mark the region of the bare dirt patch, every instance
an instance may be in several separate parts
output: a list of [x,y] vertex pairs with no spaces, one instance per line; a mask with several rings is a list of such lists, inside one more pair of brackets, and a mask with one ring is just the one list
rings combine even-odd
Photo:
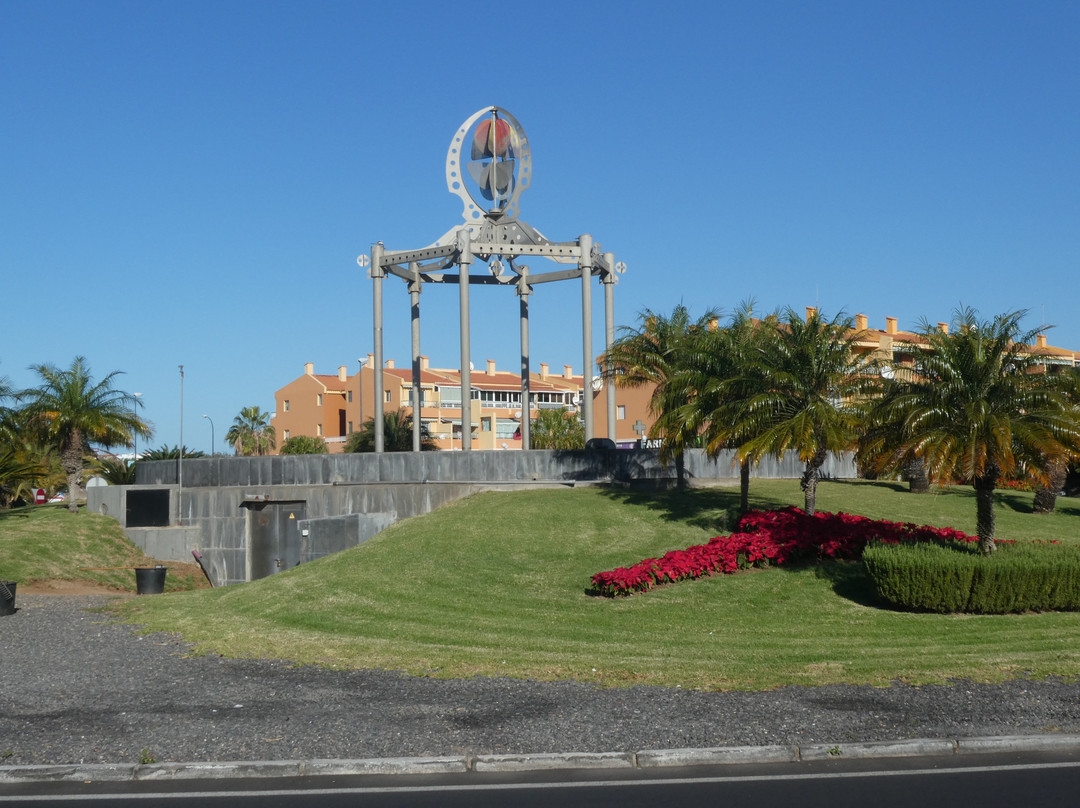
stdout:
[[71,596],[90,595],[103,595],[126,596],[134,594],[82,580],[55,580],[49,580],[18,583],[17,595],[67,595]]
[[[68,579],[52,578],[40,580],[18,582],[17,594],[50,595],[100,595],[131,596],[136,593],[131,589],[120,589],[85,579]],[[173,581],[179,580],[188,582],[188,587],[198,589],[210,587],[197,563],[171,562],[164,562],[168,569],[168,577]],[[131,586],[135,585],[134,567],[131,567]],[[159,563],[151,559],[146,563],[151,564]]]

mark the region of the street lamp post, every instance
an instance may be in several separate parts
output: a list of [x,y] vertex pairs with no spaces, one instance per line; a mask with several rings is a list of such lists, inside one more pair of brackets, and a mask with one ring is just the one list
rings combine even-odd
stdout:
[[184,370],[183,365],[179,365],[180,381],[180,433],[179,456],[177,468],[178,472],[178,495],[177,499],[178,513],[178,518],[177,525],[182,527],[182,494],[183,452],[184,448],[183,439],[183,414],[184,392]]
[[359,390],[359,407],[360,423],[359,428],[362,432],[364,425],[363,383],[363,370],[366,364],[366,358],[361,357],[358,358],[359,368],[358,374]]
[[[138,433],[136,428],[133,432],[133,458],[132,462],[133,464],[138,460],[137,441],[137,437]],[[134,404],[133,411],[137,417],[137,410],[139,403],[138,399],[142,396],[141,392],[133,392]]]
[[212,445],[212,450],[211,457],[215,456],[216,450],[214,423],[212,419],[209,415],[203,413],[202,417],[206,419],[210,422],[211,429]]

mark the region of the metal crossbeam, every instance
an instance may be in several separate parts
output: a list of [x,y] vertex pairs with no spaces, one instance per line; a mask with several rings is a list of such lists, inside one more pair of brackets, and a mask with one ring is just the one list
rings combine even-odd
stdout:
[[575,259],[581,257],[581,248],[575,244],[560,244],[556,243],[536,244],[524,244],[488,242],[472,242],[472,252],[477,255],[492,255],[515,256],[532,255],[556,258]]
[[396,264],[406,264],[414,262],[422,262],[444,257],[454,256],[457,252],[457,245],[451,244],[437,247],[430,247],[417,250],[394,252],[385,252],[379,263],[383,268]]

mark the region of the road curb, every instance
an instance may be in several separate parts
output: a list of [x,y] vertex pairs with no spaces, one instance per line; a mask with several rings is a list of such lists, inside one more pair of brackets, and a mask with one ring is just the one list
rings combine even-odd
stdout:
[[922,739],[911,739],[902,741],[888,741],[842,744],[814,744],[800,748],[800,760],[807,761],[833,759],[858,759],[948,755],[956,754],[957,742],[952,740]]
[[474,772],[514,772],[586,769],[643,769],[680,766],[756,764],[824,760],[861,759],[926,756],[937,757],[1013,752],[1057,752],[1080,749],[1080,734],[1033,736],[997,736],[956,739],[926,739],[789,746],[781,745],[649,750],[629,752],[453,756],[275,761],[203,762],[139,764],[88,764],[0,766],[0,784],[39,782],[98,782],[209,779],[242,779],[329,776],[447,774]]
[[472,770],[479,772],[508,772],[541,771],[572,769],[601,769],[630,768],[634,767],[634,753],[609,752],[605,753],[528,754],[522,755],[488,755],[476,756],[472,761]]
[[642,768],[681,766],[737,764],[776,762],[796,762],[800,759],[798,747],[792,746],[737,746],[729,747],[654,750],[639,751],[636,755],[637,765]]

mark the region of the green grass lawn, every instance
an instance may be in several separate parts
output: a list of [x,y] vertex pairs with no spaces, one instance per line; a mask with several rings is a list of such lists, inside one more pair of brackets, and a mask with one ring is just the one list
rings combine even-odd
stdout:
[[[135,592],[135,579],[132,567],[158,564],[127,539],[116,520],[83,510],[72,515],[64,504],[51,504],[0,511],[0,578],[26,584],[42,581],[74,581],[126,592]],[[189,590],[205,584],[195,565],[170,564],[166,579],[166,591]],[[96,569],[118,567],[122,569]]]
[[[153,630],[180,632],[202,652],[287,659],[299,664],[403,670],[413,674],[452,677],[504,675],[548,680],[573,679],[607,685],[649,684],[710,689],[767,689],[787,684],[941,682],[958,677],[994,682],[1017,676],[1080,675],[1080,613],[1057,613],[999,616],[904,614],[877,607],[860,563],[836,563],[796,569],[771,569],[676,584],[625,599],[590,598],[585,591],[593,573],[705,541],[732,526],[738,490],[714,489],[655,494],[595,489],[565,489],[481,494],[396,525],[359,547],[250,584],[128,601],[118,607],[124,616]],[[819,508],[974,530],[975,500],[963,489],[912,496],[901,485],[828,481],[819,487]],[[1080,502],[1061,499],[1056,514],[1032,515],[1030,494],[1007,492],[998,511],[999,538],[1080,540]],[[754,481],[750,489],[757,508],[802,504],[797,481]]]

